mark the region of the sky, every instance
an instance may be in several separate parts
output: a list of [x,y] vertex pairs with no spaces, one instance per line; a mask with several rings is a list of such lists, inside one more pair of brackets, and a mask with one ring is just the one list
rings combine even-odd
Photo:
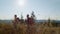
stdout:
[[17,14],[18,17],[21,18],[21,14],[22,14],[24,19],[25,19],[27,14],[29,14],[31,16],[32,11],[34,11],[34,13],[36,17],[36,19],[46,19],[50,18],[51,19],[60,20],[60,0],[0,0],[0,19],[4,19],[2,20],[7,19],[13,19],[15,14]]

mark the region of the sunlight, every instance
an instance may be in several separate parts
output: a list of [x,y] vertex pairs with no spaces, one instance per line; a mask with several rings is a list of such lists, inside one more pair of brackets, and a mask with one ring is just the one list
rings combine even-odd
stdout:
[[18,0],[18,4],[21,8],[22,7],[26,5],[26,0]]

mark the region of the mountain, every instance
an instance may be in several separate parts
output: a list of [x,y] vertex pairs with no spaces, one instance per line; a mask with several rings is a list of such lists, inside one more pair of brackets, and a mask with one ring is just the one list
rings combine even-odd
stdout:
[[8,24],[12,23],[12,20],[0,20],[0,23],[8,23]]
[[[0,23],[8,23],[8,24],[12,23],[12,20],[0,20]],[[49,21],[47,20],[35,20],[36,23],[39,23]],[[60,20],[50,20],[53,21],[55,23],[60,23]]]

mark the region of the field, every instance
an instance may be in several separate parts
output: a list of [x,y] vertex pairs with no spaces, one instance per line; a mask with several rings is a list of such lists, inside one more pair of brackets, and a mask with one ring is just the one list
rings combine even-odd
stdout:
[[[15,29],[15,27],[14,27],[13,23],[9,24],[5,23],[0,23],[0,34],[53,34],[51,33],[56,34],[60,34],[60,27],[53,27],[50,23],[51,27],[50,25],[49,27],[47,23],[43,24],[45,23],[39,23],[41,24],[37,23],[36,23],[32,26],[28,26],[30,27],[29,30],[27,24],[21,23],[22,24],[17,24]],[[28,32],[29,31],[31,32]]]

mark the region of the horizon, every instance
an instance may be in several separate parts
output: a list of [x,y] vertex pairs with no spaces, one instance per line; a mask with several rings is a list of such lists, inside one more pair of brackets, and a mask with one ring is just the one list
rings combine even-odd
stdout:
[[17,14],[18,17],[21,18],[21,13],[23,15],[23,19],[26,19],[26,15],[29,14],[31,16],[32,11],[34,11],[35,15],[37,20],[42,20],[40,19],[44,20],[43,19],[47,20],[49,18],[53,20],[60,20],[60,0],[0,0],[0,19],[5,20],[7,20],[14,19],[14,15]]

